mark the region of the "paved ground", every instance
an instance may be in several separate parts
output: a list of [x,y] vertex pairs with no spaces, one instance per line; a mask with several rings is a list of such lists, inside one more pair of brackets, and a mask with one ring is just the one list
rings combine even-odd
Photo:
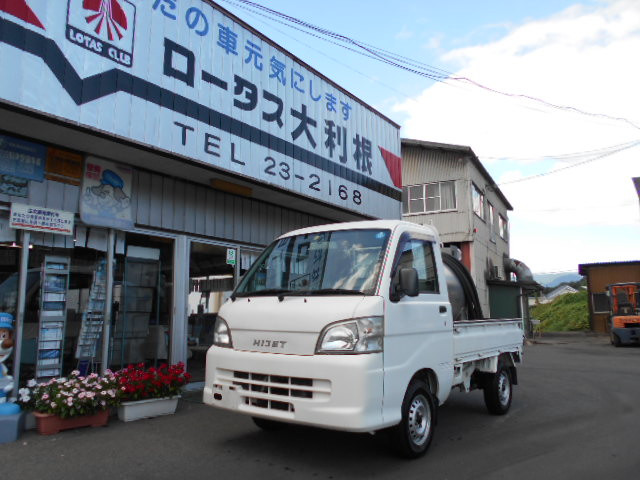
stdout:
[[440,420],[434,441],[426,457],[413,461],[400,460],[392,455],[378,436],[349,434],[297,427],[275,433],[265,433],[255,428],[250,419],[204,407],[195,393],[182,400],[176,415],[124,424],[113,419],[107,428],[72,430],[48,438],[27,431],[18,442],[0,445],[0,479],[179,479],[196,478],[219,479],[265,479],[420,478],[443,479],[631,479],[640,477],[640,347],[614,349],[606,338],[579,334],[546,336],[526,348],[525,364],[519,370],[520,385],[516,389],[512,411],[502,418],[486,414],[480,391],[467,395],[455,393],[440,411]]

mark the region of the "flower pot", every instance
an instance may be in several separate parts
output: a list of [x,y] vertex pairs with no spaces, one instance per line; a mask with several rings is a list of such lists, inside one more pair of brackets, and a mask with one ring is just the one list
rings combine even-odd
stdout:
[[118,409],[118,418],[122,421],[126,422],[130,421],[175,413],[180,395],[170,397],[154,398],[135,401],[122,402]]
[[84,415],[66,418],[62,418],[56,415],[46,413],[32,412],[36,418],[38,433],[42,435],[49,435],[58,433],[63,430],[78,428],[87,426],[98,427],[107,425],[109,417],[109,411],[105,409],[92,415]]

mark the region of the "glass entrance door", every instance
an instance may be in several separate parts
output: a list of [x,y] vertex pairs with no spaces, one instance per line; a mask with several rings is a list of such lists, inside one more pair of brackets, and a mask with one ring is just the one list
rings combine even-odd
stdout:
[[218,310],[231,293],[236,282],[237,249],[193,240],[190,244],[189,259],[189,278],[187,348],[187,370],[192,376],[192,382],[204,381],[206,352],[213,342],[213,329]]
[[169,361],[170,329],[173,306],[172,300],[173,282],[173,239],[142,234],[126,233],[126,242],[121,254],[116,255],[116,266],[113,296],[114,303],[111,333],[110,356],[112,368],[117,369],[131,364],[144,363],[148,366],[154,366]]

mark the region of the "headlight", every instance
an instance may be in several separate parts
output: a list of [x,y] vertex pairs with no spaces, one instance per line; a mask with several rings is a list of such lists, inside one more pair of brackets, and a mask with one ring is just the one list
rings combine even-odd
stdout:
[[218,316],[215,323],[213,337],[213,344],[220,347],[233,348],[231,336],[229,328],[225,320]]
[[319,341],[316,349],[316,353],[334,354],[352,354],[381,352],[383,349],[383,317],[366,317],[344,321],[327,326],[320,335]]

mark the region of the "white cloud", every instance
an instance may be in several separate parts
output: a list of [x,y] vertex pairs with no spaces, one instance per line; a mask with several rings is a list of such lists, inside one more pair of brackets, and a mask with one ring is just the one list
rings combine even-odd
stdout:
[[[450,51],[442,58],[457,68],[455,76],[466,77],[494,89],[540,98],[552,103],[629,119],[640,126],[640,63],[634,60],[640,48],[640,1],[623,0],[603,4],[596,8],[574,6],[546,19],[529,22],[512,29],[502,38],[494,42]],[[413,99],[397,104],[395,110],[407,114],[402,133],[404,137],[471,146],[478,156],[507,158],[503,160],[490,159],[484,162],[498,184],[549,170],[549,162],[532,163],[531,157],[591,150],[640,139],[640,130],[618,121],[554,109],[522,97],[506,97],[460,82],[437,83]],[[552,237],[561,226],[574,268],[580,263],[597,260],[603,249],[620,254],[619,261],[640,257],[637,246],[640,235],[638,200],[630,178],[640,175],[640,145],[609,157],[533,180],[505,184],[501,188],[514,207],[512,214],[512,249],[527,253],[520,258],[527,263],[548,265],[550,256],[540,251],[540,236],[525,235],[528,225],[536,225],[541,235]],[[600,232],[603,228],[612,231],[609,245],[600,237],[592,242],[583,228]],[[571,159],[559,158],[551,169],[562,168],[588,157]],[[616,228],[635,229],[635,238],[619,238]],[[557,264],[556,271],[567,268]]]

